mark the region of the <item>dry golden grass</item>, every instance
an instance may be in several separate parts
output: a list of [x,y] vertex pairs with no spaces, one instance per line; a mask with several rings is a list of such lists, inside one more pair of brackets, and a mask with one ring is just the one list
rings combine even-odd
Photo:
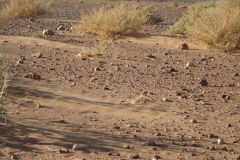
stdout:
[[215,3],[211,2],[197,3],[190,8],[188,15],[184,17],[172,27],[170,28],[169,33],[172,34],[184,34],[188,35],[212,48],[228,51],[233,50],[238,47],[239,47],[240,41],[240,0],[221,0]]
[[149,23],[153,23],[159,21],[160,19],[154,16],[154,15],[151,11],[150,7],[143,6],[139,6],[127,3],[120,3],[120,4],[107,8],[106,6],[98,9],[93,10],[90,14],[85,16],[80,20],[80,25],[76,26],[76,30],[82,33],[94,33],[100,36],[100,37],[109,38],[117,38],[123,36],[136,34],[142,27],[144,24]]
[[50,1],[46,0],[9,0],[7,4],[1,9],[0,13],[1,17],[8,18],[23,18],[32,17],[44,14],[46,13],[46,10],[49,5]]

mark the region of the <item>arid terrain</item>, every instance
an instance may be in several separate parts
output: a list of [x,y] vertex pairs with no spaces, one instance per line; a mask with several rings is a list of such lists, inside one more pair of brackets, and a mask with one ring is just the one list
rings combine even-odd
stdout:
[[[72,0],[55,0],[49,9],[49,13],[44,16],[25,19],[9,19],[0,33],[0,53],[4,54],[9,62],[12,80],[6,94],[7,100],[5,107],[8,113],[6,125],[2,116],[0,126],[0,159],[39,160],[127,160],[132,159],[155,160],[159,159],[174,160],[240,160],[240,50],[229,52],[223,52],[209,49],[185,37],[174,37],[166,34],[167,29],[177,21],[188,10],[184,7],[172,7],[170,3],[162,2],[143,2],[154,6],[156,14],[162,17],[163,21],[157,24],[144,26],[140,35],[113,40],[102,40],[97,35],[79,34],[74,29],[82,15],[87,14],[92,8],[109,3],[92,0],[82,3]],[[188,43],[189,50],[178,50],[177,46],[182,43]],[[43,36],[44,29],[50,29],[54,31],[54,35]],[[98,53],[102,54],[97,56],[85,56],[86,53]],[[75,143],[79,145],[77,150],[71,149]],[[58,30],[59,26],[63,26],[63,30]],[[30,76],[34,73],[33,80]]]

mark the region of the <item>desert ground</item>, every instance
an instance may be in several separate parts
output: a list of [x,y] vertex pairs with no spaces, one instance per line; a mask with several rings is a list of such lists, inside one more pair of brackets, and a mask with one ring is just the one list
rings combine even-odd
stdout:
[[[184,7],[173,7],[167,2],[144,2],[155,6],[157,14],[162,17],[163,21],[157,24],[144,26],[140,35],[126,37],[114,40],[102,40],[96,35],[75,33],[74,29],[82,15],[87,14],[91,9],[100,5],[106,5],[93,0],[82,3],[71,0],[56,0],[51,6],[47,15],[24,19],[9,19],[0,33],[0,53],[4,53],[10,65],[12,80],[7,92],[7,100],[5,107],[8,112],[6,122],[1,117],[0,130],[0,159],[5,160],[11,159],[28,160],[98,160],[126,160],[133,159],[154,160],[161,159],[172,160],[176,159],[185,160],[240,160],[240,51],[226,52],[211,50],[185,37],[174,37],[166,34],[167,29],[177,21],[188,10]],[[176,47],[183,42],[189,45],[189,50],[180,50]],[[43,29],[52,29],[55,35],[43,36]],[[84,56],[86,52],[102,53],[98,56]],[[78,144],[78,150],[72,150],[73,144]],[[64,26],[64,30],[56,30],[60,25]],[[30,79],[33,72],[36,78]]]

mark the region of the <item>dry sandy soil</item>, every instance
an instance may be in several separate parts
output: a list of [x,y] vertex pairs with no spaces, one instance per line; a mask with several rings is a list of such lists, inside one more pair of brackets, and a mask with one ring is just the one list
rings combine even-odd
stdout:
[[[0,123],[0,159],[41,160],[69,160],[116,159],[120,160],[137,159],[151,160],[156,159],[207,160],[240,159],[240,50],[229,53],[208,50],[182,37],[170,37],[165,35],[165,30],[182,16],[187,9],[169,7],[162,3],[154,3],[158,13],[164,21],[156,25],[145,26],[141,36],[125,38],[108,42],[108,48],[101,49],[101,41],[96,35],[80,35],[69,29],[76,25],[80,17],[98,4],[93,1],[81,4],[71,1],[56,1],[50,8],[51,14],[33,19],[13,19],[8,21],[0,35],[0,52],[5,54],[10,63],[13,80],[7,95],[8,100],[5,106],[8,112],[7,124]],[[105,54],[103,56],[86,58],[78,55],[94,50],[99,47]],[[23,77],[29,73],[35,73],[41,76],[41,80],[34,80]],[[54,29],[55,35],[42,37],[42,29]],[[177,50],[176,46],[183,42],[188,42],[190,50]],[[57,31],[58,25],[64,25],[65,31]],[[79,144],[79,150],[72,150],[73,144]],[[204,79],[209,83],[204,86],[199,83]],[[38,53],[42,53],[42,57],[38,58],[32,55]],[[17,64],[18,59],[22,59],[21,63]],[[191,65],[186,67],[187,62]],[[218,139],[222,140],[219,144]]]

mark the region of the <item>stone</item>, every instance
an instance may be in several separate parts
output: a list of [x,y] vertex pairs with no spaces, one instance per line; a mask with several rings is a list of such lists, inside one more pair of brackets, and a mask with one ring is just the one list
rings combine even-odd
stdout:
[[178,45],[177,48],[179,50],[188,50],[189,48],[187,44],[186,43],[182,43]]
[[207,135],[209,136],[207,137],[212,138],[218,138],[218,136],[211,133]]
[[43,36],[54,35],[54,32],[52,30],[48,29],[44,30],[43,31]]
[[100,71],[100,69],[101,68],[98,67],[94,68],[94,71]]
[[152,158],[152,160],[157,160],[161,159],[161,157],[157,155],[154,155]]
[[217,144],[224,144],[224,140],[219,138],[217,141]]
[[137,154],[133,154],[135,155],[131,155],[130,158],[133,159],[140,159],[140,156]]
[[23,77],[26,78],[30,78],[32,76],[29,74],[24,74]]
[[38,108],[42,108],[43,106],[39,104],[38,103],[36,107]]
[[31,79],[36,80],[40,80],[41,78],[41,76],[36,73],[32,73],[30,76]]
[[125,149],[131,149],[130,145],[126,144],[124,144],[123,147]]
[[17,61],[17,65],[25,63],[24,62],[24,61],[20,59]]
[[197,120],[196,119],[192,119],[191,118],[190,123],[197,123]]
[[60,25],[57,29],[58,31],[62,30],[60,31],[65,30],[65,27],[62,25]]
[[33,54],[32,53],[31,57],[41,58],[42,57],[42,53],[40,52],[37,53]]
[[72,148],[74,151],[79,150],[80,149],[80,145],[78,144],[74,144]]
[[202,86],[207,86],[208,84],[207,80],[206,79],[202,79],[199,84]]

